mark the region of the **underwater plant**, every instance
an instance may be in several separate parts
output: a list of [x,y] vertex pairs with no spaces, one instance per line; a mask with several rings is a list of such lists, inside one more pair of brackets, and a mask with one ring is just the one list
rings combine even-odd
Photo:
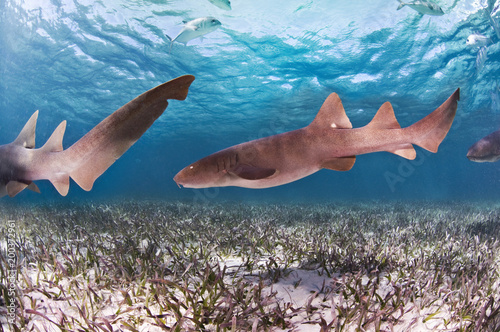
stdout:
[[[16,260],[15,319],[12,324],[2,320],[2,330],[33,331],[57,330],[66,331],[291,331],[308,325],[322,331],[386,331],[390,330],[467,331],[497,331],[500,326],[500,240],[500,210],[497,205],[483,206],[463,204],[398,204],[254,205],[246,204],[197,205],[182,203],[128,201],[105,204],[30,206],[3,205],[0,217],[0,284],[6,286],[9,278],[6,245],[10,227],[15,223],[14,249]],[[12,300],[2,285],[0,292],[4,302]]]

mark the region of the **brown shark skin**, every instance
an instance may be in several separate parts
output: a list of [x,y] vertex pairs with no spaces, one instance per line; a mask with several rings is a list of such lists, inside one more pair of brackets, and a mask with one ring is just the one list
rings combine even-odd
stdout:
[[[24,128],[17,140],[9,144],[0,146],[0,197],[5,195],[14,196],[26,187],[35,191],[39,190],[32,182],[38,180],[46,179],[52,182],[61,195],[65,196],[69,189],[69,177],[73,178],[84,190],[91,190],[95,180],[129,148],[133,145],[164,111],[168,104],[167,99],[184,100],[187,96],[189,87],[194,80],[194,76],[185,75],[160,85],[140,95],[117,110],[97,125],[83,137],[65,151],[62,147],[62,140],[66,124],[64,120],[57,128],[44,146],[38,149],[34,149],[34,127],[36,123],[37,111],[28,122],[25,127],[30,127],[29,134],[23,135]],[[20,136],[32,136],[27,143],[20,140]]]
[[472,161],[477,162],[497,162],[500,158],[500,129],[486,136],[478,141],[470,147],[467,154],[467,158]]
[[198,188],[232,186],[251,188],[265,188],[277,186],[292,182],[316,172],[323,168],[345,171],[352,169],[356,155],[381,151],[389,151],[413,160],[417,155],[411,144],[417,144],[434,153],[450,128],[455,115],[459,98],[459,88],[439,108],[421,120],[406,128],[401,129],[395,118],[390,103],[385,103],[380,109],[370,123],[364,127],[353,129],[343,109],[340,99],[336,94],[331,94],[324,103],[316,118],[309,126],[296,130],[255,140],[230,147],[203,158],[180,171],[173,179],[178,185],[188,188]]

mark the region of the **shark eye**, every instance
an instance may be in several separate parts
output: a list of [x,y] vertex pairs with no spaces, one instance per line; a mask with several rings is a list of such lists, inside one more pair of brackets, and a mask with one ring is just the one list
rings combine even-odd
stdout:
[[188,168],[192,170],[193,168],[194,170],[194,165],[193,167],[192,165]]

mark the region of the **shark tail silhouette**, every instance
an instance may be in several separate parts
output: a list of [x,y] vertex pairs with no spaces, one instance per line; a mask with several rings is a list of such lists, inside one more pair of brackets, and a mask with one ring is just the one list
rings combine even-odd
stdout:
[[[457,103],[460,97],[460,91],[458,88],[446,101],[430,114],[417,122],[407,127],[402,129],[408,139],[408,143],[403,144],[396,149],[387,151],[408,159],[412,160],[416,158],[416,152],[412,145],[415,144],[431,152],[436,153],[439,146],[446,136],[453,122],[457,108]],[[395,116],[391,104],[386,101],[380,108],[373,119],[366,127],[382,129],[399,129],[401,128]]]
[[79,140],[66,150],[62,151],[62,138],[64,134],[65,121],[56,129],[44,147],[49,151],[60,151],[58,162],[62,165],[67,165],[67,172],[61,172],[53,175],[49,180],[61,195],[65,196],[69,190],[69,176],[82,188],[87,191],[91,190],[96,179],[102,174],[124,153],[136,142],[164,111],[168,105],[167,99],[184,100],[187,96],[189,88],[195,77],[190,75],[185,75],[160,85],[142,94],[126,104],[107,117]]
[[457,89],[447,100],[434,111],[419,121],[404,129],[412,139],[412,143],[413,143],[431,152],[436,153],[440,144],[446,136],[453,122],[457,108],[457,103],[460,98],[460,89]]
[[[431,152],[437,152],[439,146],[447,134],[452,124],[457,108],[457,103],[459,99],[459,89],[457,89],[445,102],[434,111],[419,121],[405,128],[402,129],[395,116],[391,103],[387,102],[382,105],[373,118],[364,128],[379,130],[390,129],[401,130],[405,138],[405,142],[394,148],[383,150],[388,152],[393,153],[404,158],[412,160],[416,158],[416,152],[412,144],[415,144]],[[344,129],[351,129],[352,125],[344,110],[341,100],[336,93],[332,93],[325,101],[313,122],[308,126],[309,130],[315,130],[326,125],[331,128]],[[346,156],[348,157],[335,158],[321,165],[321,167],[340,171],[350,170],[353,166],[355,161],[355,156]]]

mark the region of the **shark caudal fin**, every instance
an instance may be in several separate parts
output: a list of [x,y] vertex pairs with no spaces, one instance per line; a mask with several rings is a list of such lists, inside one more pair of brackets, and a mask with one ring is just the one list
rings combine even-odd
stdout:
[[189,87],[195,78],[189,74],[172,80],[156,87],[142,94],[120,108],[105,119],[69,148],[63,152],[61,161],[69,164],[69,174],[79,186],[88,191],[92,188],[94,181],[126,151],[133,145],[165,110],[168,104],[167,99],[184,100],[187,96]]
[[431,152],[436,153],[440,144],[446,136],[451,126],[455,116],[457,108],[457,103],[460,98],[460,89],[457,89],[445,102],[434,111],[419,121],[404,129],[410,136],[413,143]]

